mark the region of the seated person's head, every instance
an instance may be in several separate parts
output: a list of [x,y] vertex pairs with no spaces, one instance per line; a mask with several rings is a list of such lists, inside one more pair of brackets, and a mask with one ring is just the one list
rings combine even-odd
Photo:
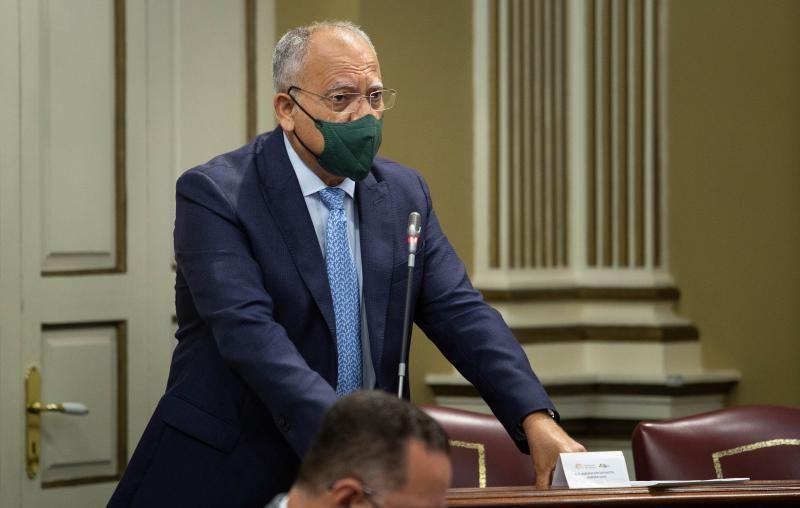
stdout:
[[323,507],[386,508],[442,508],[445,504],[445,496],[451,480],[448,438],[443,430],[433,419],[416,407],[391,395],[377,392],[356,392],[338,401],[325,416],[320,431],[315,438],[301,466],[298,478],[289,495],[289,508]]

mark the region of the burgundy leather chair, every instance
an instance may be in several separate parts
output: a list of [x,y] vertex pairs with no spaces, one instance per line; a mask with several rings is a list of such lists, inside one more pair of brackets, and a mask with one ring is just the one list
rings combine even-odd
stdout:
[[637,480],[669,480],[747,477],[758,480],[800,479],[800,408],[762,405],[754,405],[729,408],[676,419],[656,422],[641,422],[633,431],[632,444]]
[[535,470],[530,456],[520,452],[502,425],[494,416],[485,414],[437,406],[425,405],[420,407],[445,429],[450,439],[453,476],[451,487],[471,487],[514,486],[533,485],[535,481]]

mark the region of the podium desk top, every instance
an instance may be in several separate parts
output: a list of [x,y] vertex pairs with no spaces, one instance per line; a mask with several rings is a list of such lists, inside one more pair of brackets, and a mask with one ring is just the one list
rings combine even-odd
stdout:
[[800,480],[780,481],[748,481],[740,483],[720,485],[688,486],[665,488],[650,488],[640,487],[572,490],[566,489],[537,490],[532,487],[499,487],[450,489],[447,498],[447,506],[451,508],[520,508],[546,506],[571,507],[604,506],[654,507],[679,506],[717,506],[740,507],[773,506],[800,506]]

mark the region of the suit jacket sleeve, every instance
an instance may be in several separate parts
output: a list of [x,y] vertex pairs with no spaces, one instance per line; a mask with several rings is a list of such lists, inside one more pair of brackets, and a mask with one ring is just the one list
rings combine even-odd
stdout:
[[318,428],[325,410],[336,400],[335,391],[319,374],[310,368],[287,335],[285,329],[273,319],[273,301],[264,286],[261,271],[251,252],[249,242],[230,199],[215,181],[203,172],[194,170],[186,173],[178,180],[177,189],[175,240],[175,251],[178,267],[188,285],[200,318],[210,326],[219,351],[223,359],[261,399],[279,428],[298,455],[304,455],[312,436],[308,429]]
[[473,288],[463,264],[444,235],[432,206],[429,189],[423,179],[418,179],[427,201],[427,214],[423,222],[425,258],[422,284],[415,311],[415,321],[464,377],[474,385],[522,451],[528,452],[528,444],[520,426],[522,419],[531,412],[555,408],[531,368],[526,355],[499,313],[483,301],[482,295]]

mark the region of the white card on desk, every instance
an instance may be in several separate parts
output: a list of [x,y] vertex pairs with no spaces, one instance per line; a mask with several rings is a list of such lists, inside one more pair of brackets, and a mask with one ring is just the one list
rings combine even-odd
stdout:
[[561,453],[557,462],[552,487],[567,487],[571,489],[621,487],[628,487],[630,483],[624,456],[621,451]]
[[630,481],[631,487],[667,488],[671,487],[698,486],[731,483],[739,483],[750,480],[750,477],[738,477],[736,478],[729,478],[698,480],[669,480],[647,481]]

